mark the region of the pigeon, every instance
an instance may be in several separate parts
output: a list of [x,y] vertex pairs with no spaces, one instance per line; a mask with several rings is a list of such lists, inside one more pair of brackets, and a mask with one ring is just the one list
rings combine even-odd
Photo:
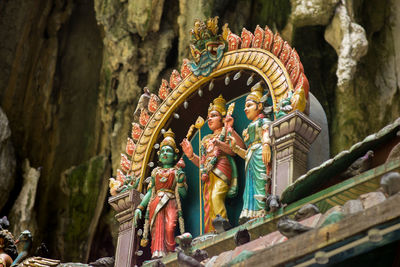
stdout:
[[269,208],[271,212],[273,212],[277,211],[280,207],[281,206],[279,196],[277,195],[269,195],[266,199],[266,204]]
[[400,174],[397,172],[389,172],[382,176],[380,183],[380,184],[384,191],[388,196],[391,196],[399,192],[400,190]]
[[313,216],[314,215],[320,213],[319,208],[314,205],[309,203],[309,204],[304,205],[299,209],[295,215],[294,219],[297,221],[303,220]]
[[359,158],[355,161],[341,174],[341,178],[345,179],[358,175],[367,170],[371,167],[372,159],[373,155],[374,157],[374,152],[370,149],[364,156]]
[[240,246],[249,242],[250,240],[250,235],[247,229],[245,228],[243,229],[239,229],[234,236],[235,245]]
[[290,219],[286,216],[284,216],[278,221],[277,226],[278,230],[280,233],[288,238],[291,238],[298,235],[313,229],[313,228],[303,225],[300,223],[296,221]]
[[183,233],[175,238],[176,243],[183,249],[186,250],[191,246],[192,239],[193,239],[191,234],[189,233]]
[[216,231],[218,235],[219,234],[228,230],[232,228],[232,227],[228,220],[222,217],[218,214],[217,214],[215,219],[212,222],[212,224]]
[[177,258],[179,266],[198,267],[204,266],[201,264],[194,258],[185,254],[183,250],[179,247],[176,247],[177,254]]
[[90,266],[99,267],[113,267],[115,262],[115,257],[113,256],[111,257],[104,257],[100,258],[93,262],[90,262],[89,264]]
[[210,257],[209,256],[207,252],[207,251],[199,249],[196,249],[192,256],[193,256],[193,258],[197,260],[199,262],[201,262],[206,259]]
[[138,123],[139,119],[142,109],[146,109],[147,110],[148,103],[150,99],[150,93],[147,87],[144,87],[144,92],[140,97],[136,108],[134,112],[134,121]]
[[49,257],[49,252],[47,247],[45,243],[42,242],[36,249],[35,254],[33,255],[37,256],[42,257],[44,258]]
[[254,195],[254,198],[260,201],[266,202],[266,207],[267,211],[274,212],[278,210],[281,206],[280,200],[278,195],[267,195],[269,196],[261,195]]
[[3,216],[0,220],[0,230],[5,230],[9,228],[10,224],[6,216]]

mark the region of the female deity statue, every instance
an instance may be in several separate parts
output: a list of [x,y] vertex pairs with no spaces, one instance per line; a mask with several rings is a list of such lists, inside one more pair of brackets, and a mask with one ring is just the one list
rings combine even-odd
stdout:
[[9,267],[13,263],[13,259],[15,259],[16,258],[18,254],[14,239],[12,235],[9,231],[5,230],[0,230],[0,267]]
[[184,173],[180,166],[175,165],[179,151],[176,147],[174,138],[174,134],[170,129],[164,134],[164,138],[160,145],[160,150],[158,151],[159,161],[161,166],[155,168],[151,174],[152,179],[149,184],[148,191],[135,211],[134,223],[136,227],[138,221],[142,216],[142,212],[146,210],[145,217],[144,233],[141,242],[142,247],[147,246],[149,228],[152,239],[151,246],[152,258],[159,258],[165,256],[167,253],[175,250],[175,228],[179,219],[180,232],[184,234],[184,223],[182,214],[180,198],[186,196],[187,188]]
[[212,102],[208,110],[208,125],[213,133],[204,137],[201,142],[200,155],[196,155],[193,151],[193,147],[185,137],[181,144],[184,153],[196,166],[200,168],[201,178],[203,182],[204,216],[204,233],[214,230],[212,222],[218,214],[223,218],[228,219],[225,204],[225,197],[231,198],[237,195],[238,190],[237,183],[237,172],[236,165],[232,157],[235,155],[227,142],[227,136],[228,134],[235,140],[239,147],[244,147],[244,144],[240,137],[232,128],[233,120],[230,115],[223,119],[227,115],[225,99],[221,95]]
[[266,186],[268,177],[270,177],[270,169],[271,153],[269,131],[269,125],[272,121],[267,118],[263,112],[264,108],[262,101],[263,93],[263,88],[260,82],[252,87],[251,92],[246,99],[244,111],[247,117],[251,121],[247,128],[242,133],[243,139],[247,147],[247,151],[236,144],[236,140],[232,138],[230,144],[233,151],[245,160],[245,168],[246,180],[243,198],[244,203],[242,211],[239,218],[239,222],[243,223],[250,219],[265,216],[265,201],[255,198],[255,196],[266,196]]

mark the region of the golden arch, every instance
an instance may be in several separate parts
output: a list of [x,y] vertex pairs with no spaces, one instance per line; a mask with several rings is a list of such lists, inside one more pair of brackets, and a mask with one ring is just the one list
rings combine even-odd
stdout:
[[165,101],[158,107],[157,111],[153,114],[140,137],[137,143],[135,151],[132,158],[132,169],[135,175],[141,178],[138,190],[142,191],[142,184],[148,168],[147,163],[149,161],[152,150],[159,135],[161,130],[177,108],[193,93],[206,83],[213,79],[231,71],[250,70],[258,74],[265,82],[268,86],[272,98],[274,111],[276,111],[278,102],[285,97],[288,91],[294,89],[288,73],[282,62],[272,53],[266,50],[255,48],[246,48],[225,53],[222,60],[208,77],[196,76],[192,73],[185,78],[171,93]]

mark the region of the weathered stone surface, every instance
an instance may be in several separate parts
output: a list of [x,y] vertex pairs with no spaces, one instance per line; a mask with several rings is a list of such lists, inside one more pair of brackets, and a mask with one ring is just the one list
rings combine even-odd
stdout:
[[386,199],[385,195],[381,192],[377,191],[378,192],[372,192],[361,195],[360,195],[359,199],[360,199],[363,205],[364,209],[366,209],[376,205],[386,200]]
[[[395,0],[346,1],[348,16],[362,26],[365,30],[369,46],[367,54],[359,60],[353,80],[344,90],[337,87],[336,73],[338,59],[333,48],[324,41],[325,26],[309,26],[329,24],[334,12],[331,6],[337,0],[323,1],[260,1],[201,1],[196,3],[185,0],[174,1],[74,0],[49,1],[45,0],[0,1],[0,57],[0,104],[9,118],[13,144],[19,159],[29,158],[33,166],[43,166],[38,188],[41,193],[36,199],[39,224],[39,239],[45,236],[53,236],[56,230],[53,226],[64,214],[53,197],[60,193],[58,182],[63,171],[87,161],[95,155],[104,154],[112,161],[113,171],[118,167],[120,154],[124,149],[135,104],[142,88],[148,85],[153,92],[158,88],[161,78],[168,78],[173,68],[179,67],[182,58],[189,56],[188,43],[189,37],[188,30],[193,26],[193,19],[220,15],[220,24],[228,22],[232,31],[239,34],[243,26],[252,32],[258,23],[261,27],[267,24],[271,29],[280,31],[285,25],[290,12],[298,15],[298,22],[289,22],[295,35],[292,44],[299,52],[312,92],[324,107],[331,131],[330,138],[331,150],[333,155],[381,128],[400,116],[400,66],[399,62],[400,40],[397,33],[400,27],[400,2]],[[54,256],[70,261],[69,255],[76,255],[66,250],[58,251],[53,250]],[[131,6],[143,6],[149,13],[133,10]],[[99,235],[111,228],[103,225]],[[51,251],[58,241],[54,240],[49,245]],[[312,2],[314,6],[300,10]],[[78,245],[70,250],[80,250]],[[102,246],[92,250],[104,250]]]
[[358,199],[354,199],[356,200],[350,200],[346,202],[343,206],[343,213],[344,215],[348,215],[356,213],[363,210],[363,207],[362,202]]
[[147,34],[148,31],[158,32],[160,25],[160,21],[163,9],[164,0],[155,0],[151,1],[145,0],[138,0],[134,1],[128,1],[127,11],[128,13],[127,24],[137,29],[139,35],[144,38]]
[[[332,149],[334,154],[348,148],[354,143],[363,139],[368,135],[377,131],[393,121],[400,116],[400,89],[399,68],[397,62],[399,62],[399,56],[397,52],[400,47],[400,41],[397,33],[400,27],[400,16],[398,10],[400,10],[400,3],[397,1],[388,1],[384,2],[374,1],[367,1],[363,8],[363,13],[359,16],[366,22],[363,26],[366,30],[366,34],[368,42],[368,53],[360,59],[356,72],[351,83],[336,89],[335,100],[335,115],[332,122]],[[373,117],[369,114],[375,114]]]
[[327,25],[331,18],[334,13],[334,9],[337,4],[340,0],[291,0],[292,10],[292,14],[291,12],[290,18],[294,24],[298,27],[313,25]]
[[108,178],[110,175],[110,165],[107,157],[103,156],[98,156],[83,164],[66,170],[62,175],[60,183],[63,195],[61,197],[64,202],[59,204],[62,211],[58,224],[56,233],[57,243],[57,249],[61,251],[63,255],[69,254],[68,258],[78,261],[87,262],[90,253],[90,249],[107,194],[108,188]]
[[9,217],[11,224],[11,230],[15,235],[19,235],[23,230],[29,229],[33,237],[37,236],[37,230],[36,212],[34,209],[38,183],[40,176],[40,168],[36,169],[30,166],[30,163],[28,159],[25,159],[23,166],[23,186],[10,212]]
[[342,3],[337,6],[335,14],[330,25],[326,28],[325,35],[326,40],[336,51],[338,55],[338,65],[337,69],[338,85],[339,89],[343,91],[347,88],[347,84],[352,81],[355,73],[358,61],[368,52],[368,42],[366,37],[366,33],[362,26],[354,22],[354,21],[350,16],[346,6]]
[[13,188],[15,183],[15,167],[16,165],[14,151],[11,141],[11,131],[9,127],[7,117],[0,107],[0,191],[2,192],[0,195],[0,212],[8,200],[9,195]]

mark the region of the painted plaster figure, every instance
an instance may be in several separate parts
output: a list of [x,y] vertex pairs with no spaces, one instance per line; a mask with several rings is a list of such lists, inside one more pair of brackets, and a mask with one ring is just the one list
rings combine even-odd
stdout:
[[0,267],[10,267],[13,262],[13,258],[15,259],[17,256],[18,252],[12,235],[9,231],[5,230],[0,230]]
[[231,135],[240,148],[245,146],[239,135],[232,129],[233,119],[230,115],[225,118],[227,114],[226,107],[226,101],[221,95],[210,104],[208,111],[208,126],[213,132],[202,139],[201,143],[200,154],[199,156],[194,153],[192,146],[188,140],[184,139],[181,144],[184,153],[196,166],[200,168],[201,178],[203,182],[204,214],[204,232],[206,233],[214,230],[212,223],[217,214],[228,220],[225,204],[225,197],[231,198],[237,195],[238,190],[237,183],[237,172],[236,165],[232,157],[234,154],[229,146],[227,136]]
[[164,134],[164,138],[160,145],[160,149],[158,153],[159,157],[160,166],[155,168],[152,172],[148,191],[140,204],[135,211],[135,225],[142,216],[142,212],[146,210],[145,217],[145,221],[143,238],[141,242],[141,246],[146,246],[148,241],[148,235],[149,229],[152,239],[151,246],[152,258],[159,258],[165,256],[167,253],[175,250],[175,229],[179,220],[180,232],[184,233],[184,224],[182,214],[180,198],[186,196],[187,188],[185,180],[185,175],[182,169],[174,164],[177,159],[178,150],[174,139],[174,133],[170,130]]
[[264,108],[262,103],[263,91],[262,84],[258,83],[251,88],[251,93],[247,96],[244,110],[247,117],[251,121],[247,128],[243,131],[243,139],[247,147],[247,150],[240,148],[232,137],[230,143],[232,150],[240,156],[245,159],[245,173],[246,177],[245,188],[243,196],[243,208],[238,221],[242,223],[250,219],[265,216],[265,202],[254,197],[257,196],[266,196],[266,189],[267,181],[271,174],[270,166],[271,158],[271,151],[269,133],[269,127],[271,120],[267,118],[263,112]]

